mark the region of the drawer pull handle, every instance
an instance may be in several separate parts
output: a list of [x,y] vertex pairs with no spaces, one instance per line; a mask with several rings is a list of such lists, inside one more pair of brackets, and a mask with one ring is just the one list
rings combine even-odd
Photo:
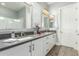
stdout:
[[33,52],[34,50],[34,44],[32,45],[33,47]]
[[31,46],[29,46],[29,52],[33,52],[31,50]]

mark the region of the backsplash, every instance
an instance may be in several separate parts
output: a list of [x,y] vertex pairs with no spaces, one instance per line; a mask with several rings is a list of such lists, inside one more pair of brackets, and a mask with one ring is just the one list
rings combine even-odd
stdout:
[[[32,35],[34,34],[33,30],[32,32],[22,32],[22,34],[23,36]],[[20,36],[21,36],[21,32],[17,33],[15,33],[15,37]]]
[[[33,29],[31,30],[30,28],[29,30],[17,31],[13,31],[12,32],[16,33],[15,34],[15,38],[16,37],[20,36],[19,37],[21,36],[21,32],[23,36],[31,35],[34,34],[34,30]],[[0,34],[0,40],[3,39],[11,38],[11,32],[10,30],[10,32],[5,31],[8,33],[6,33]],[[48,30],[42,29],[44,30],[40,30],[41,33],[48,32],[50,32],[50,30],[46,29]],[[51,32],[53,31],[56,32],[54,30],[51,30]]]
[[10,33],[8,34],[0,34],[0,41],[2,39],[6,39],[11,38],[11,34]]
[[[0,40],[5,39],[11,38],[11,33],[7,33],[9,34],[0,34]],[[23,32],[23,36],[31,35],[35,33],[33,31],[31,32]],[[17,32],[19,33],[15,33],[15,37],[19,36],[20,37],[21,36],[21,32]]]

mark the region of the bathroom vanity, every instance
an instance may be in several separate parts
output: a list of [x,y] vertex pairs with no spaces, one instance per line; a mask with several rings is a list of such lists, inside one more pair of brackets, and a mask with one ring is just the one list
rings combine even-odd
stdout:
[[[3,41],[8,40],[10,39],[0,40],[0,55],[5,56],[43,56],[47,54],[50,50],[56,43],[56,38],[57,40],[56,36],[56,32],[54,31],[52,32],[45,32],[41,34],[36,34],[30,35],[23,37],[19,38],[16,40],[12,42],[10,41],[11,42],[7,41],[5,42]],[[28,37],[29,37],[29,38],[28,39]]]

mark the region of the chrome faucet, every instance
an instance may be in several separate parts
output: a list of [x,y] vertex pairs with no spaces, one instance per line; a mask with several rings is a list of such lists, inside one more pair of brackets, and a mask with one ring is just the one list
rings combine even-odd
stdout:
[[15,38],[15,33],[13,31],[11,34],[11,38]]
[[24,35],[24,32],[21,32],[21,37],[25,36]]
[[40,34],[40,30],[39,32],[40,27],[37,25],[36,24],[34,30],[35,28],[34,33],[35,34]]

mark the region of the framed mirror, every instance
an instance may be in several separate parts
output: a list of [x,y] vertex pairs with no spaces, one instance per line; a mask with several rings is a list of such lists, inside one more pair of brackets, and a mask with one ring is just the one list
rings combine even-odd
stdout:
[[48,16],[42,14],[42,27],[45,28],[49,28],[49,20]]
[[[30,13],[29,8],[26,3],[23,2],[0,2],[0,30],[18,30],[18,29],[26,29],[27,28],[27,19],[30,18],[30,17],[27,16],[30,15],[29,13]],[[29,11],[29,12],[28,11]],[[27,14],[28,14],[28,15]],[[30,20],[31,20],[31,19]]]

